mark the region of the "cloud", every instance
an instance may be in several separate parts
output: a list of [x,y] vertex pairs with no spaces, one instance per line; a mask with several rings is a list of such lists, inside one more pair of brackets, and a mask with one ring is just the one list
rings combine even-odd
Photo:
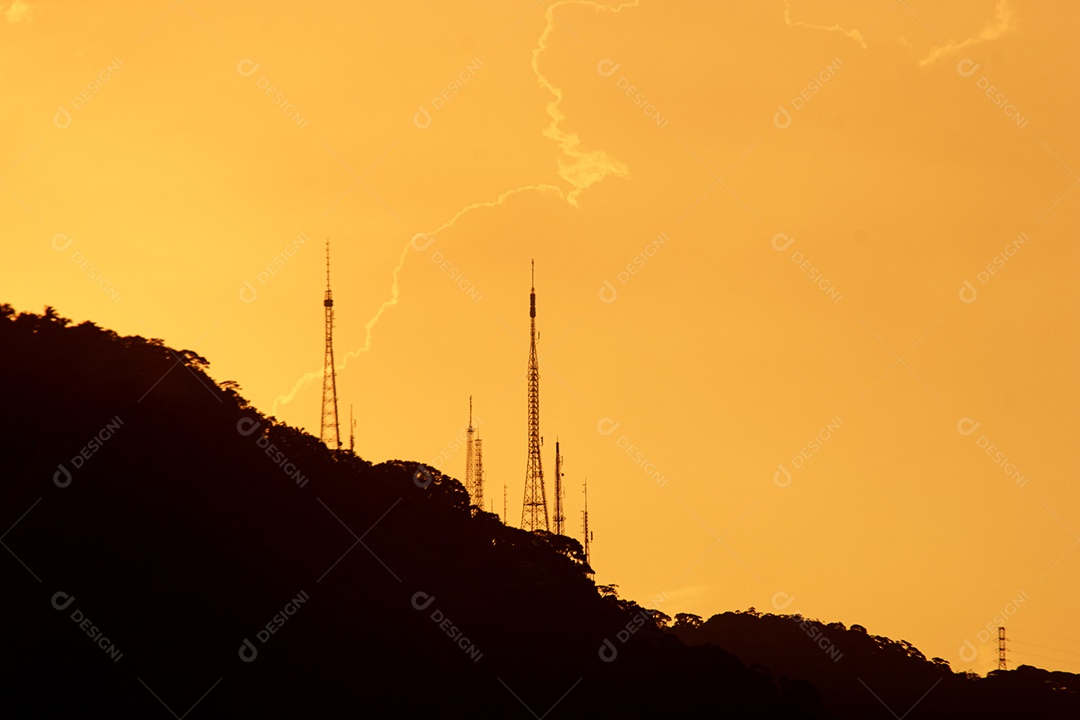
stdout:
[[988,21],[985,26],[979,34],[960,42],[951,41],[941,46],[933,48],[927,57],[920,61],[919,66],[925,66],[930,65],[939,58],[956,52],[962,49],[981,42],[996,40],[1016,27],[1012,24],[1013,12],[1006,0],[997,0],[992,20]]
[[[560,126],[565,117],[559,107],[563,96],[562,90],[545,77],[539,68],[539,58],[559,20],[553,10],[562,5],[577,4],[590,6],[597,10],[618,12],[625,7],[636,7],[638,0],[614,6],[599,4],[590,0],[562,0],[547,6],[545,14],[545,27],[533,49],[531,66],[541,86],[555,97],[545,108],[551,122],[543,130],[544,136],[558,142],[561,155],[558,160],[559,176],[574,188],[565,194],[560,187],[549,184],[526,185],[502,193],[493,201],[474,202],[461,209],[448,221],[436,229],[423,235],[429,238],[454,225],[458,219],[471,210],[504,205],[507,199],[516,194],[526,192],[552,193],[577,208],[577,199],[580,194],[609,175],[625,176],[629,173],[626,164],[610,159],[604,150],[582,151],[578,134],[563,130]],[[336,372],[343,372],[349,360],[369,351],[372,346],[372,331],[386,310],[398,304],[400,296],[399,276],[412,248],[416,248],[413,238],[404,245],[392,275],[390,297],[382,303],[375,314],[366,322],[364,343],[360,348],[347,352],[336,365]],[[322,369],[306,373],[299,378],[288,393],[275,397],[271,413],[276,415],[281,406],[292,401],[301,388],[321,378],[323,373]]]
[[[386,310],[398,304],[400,296],[399,277],[411,249],[417,249],[414,237],[404,244],[396,266],[392,272],[392,279],[389,298],[381,303],[377,311],[367,322],[364,327],[365,333],[364,343],[360,348],[347,352],[335,366],[336,373],[340,373],[346,369],[349,360],[370,351],[372,344],[372,331]],[[562,189],[553,185],[544,184],[518,187],[500,194],[496,200],[475,202],[462,208],[449,220],[434,230],[423,234],[430,238],[451,227],[465,214],[475,209],[488,208],[504,205],[508,198],[516,194],[529,191],[544,193],[552,193],[565,200]],[[276,415],[281,405],[291,402],[303,387],[321,378],[324,371],[320,369],[306,373],[295,382],[289,393],[275,397],[271,414]]]
[[5,8],[0,4],[0,12],[8,23],[14,24],[22,22],[28,23],[32,22],[32,11],[30,5],[23,0],[15,0]]
[[558,163],[560,177],[574,187],[565,198],[573,206],[578,207],[577,198],[582,192],[610,175],[627,176],[629,171],[626,165],[612,159],[602,150],[583,151],[578,133],[564,131],[559,125],[566,117],[559,108],[563,95],[562,90],[554,85],[540,70],[539,57],[547,47],[547,43],[558,21],[554,11],[558,6],[573,4],[587,5],[599,10],[618,12],[625,7],[637,7],[637,0],[616,6],[602,5],[595,2],[576,0],[563,0],[547,6],[545,14],[546,25],[532,53],[531,67],[540,85],[555,97],[545,108],[551,122],[543,131],[544,136],[557,142],[561,153]]
[[783,16],[785,24],[789,27],[802,27],[812,29],[823,30],[829,32],[838,32],[856,41],[863,49],[867,48],[863,35],[857,30],[853,29],[846,29],[837,25],[829,26],[825,26],[799,22],[792,22],[790,15],[790,3],[786,0],[784,1],[784,12]]

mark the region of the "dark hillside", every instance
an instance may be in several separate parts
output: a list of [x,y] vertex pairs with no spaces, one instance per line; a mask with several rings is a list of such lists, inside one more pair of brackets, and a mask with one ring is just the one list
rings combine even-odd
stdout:
[[826,624],[796,615],[759,614],[752,609],[746,612],[728,612],[714,616],[702,624],[694,616],[678,616],[671,633],[688,643],[716,645],[728,651],[748,665],[765,667],[778,677],[794,678],[814,684],[830,712],[839,718],[887,718],[893,715],[915,718],[1055,718],[1080,717],[1080,677],[1070,673],[1052,672],[1024,666],[1016,670],[991,672],[987,678],[951,672],[947,662],[939,658],[928,659],[910,643],[869,634],[861,625],[846,627],[841,623]]
[[[823,717],[811,687],[779,684],[716,647],[689,647],[663,632],[636,605],[596,591],[576,540],[524,533],[483,512],[472,517],[463,486],[432,468],[400,460],[375,466],[351,454],[329,452],[317,439],[262,415],[242,398],[235,383],[212,381],[204,357],[138,337],[122,337],[89,323],[73,326],[49,309],[41,317],[0,306],[0,522],[5,550],[0,553],[1,715],[20,718],[91,717],[278,717],[415,716],[420,713],[508,717],[586,717],[651,714],[756,717]],[[599,656],[606,637],[617,643],[617,657],[607,663]],[[623,643],[616,634],[629,623],[640,630]]]

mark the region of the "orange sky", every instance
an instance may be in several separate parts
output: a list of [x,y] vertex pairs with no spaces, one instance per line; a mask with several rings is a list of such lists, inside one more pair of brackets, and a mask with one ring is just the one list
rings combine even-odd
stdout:
[[[1077,8],[1073,3],[903,0],[731,3],[537,3],[214,3],[198,0],[96,4],[0,1],[0,49],[6,101],[0,105],[0,215],[5,233],[0,300],[34,312],[51,303],[65,316],[196,350],[261,409],[318,434],[322,349],[323,238],[332,236],[342,416],[356,406],[358,453],[374,461],[397,458],[435,462],[464,427],[471,393],[484,440],[487,494],[500,514],[505,483],[511,523],[518,524],[525,469],[529,259],[536,258],[545,465],[550,493],[556,435],[564,450],[570,526],[579,535],[582,481],[588,477],[597,581],[619,583],[621,594],[672,614],[754,607],[858,624],[980,673],[995,667],[996,615],[1006,615],[1013,660],[1080,673],[1080,494],[1076,478],[1078,269]],[[447,473],[464,476],[463,452],[439,461]]]

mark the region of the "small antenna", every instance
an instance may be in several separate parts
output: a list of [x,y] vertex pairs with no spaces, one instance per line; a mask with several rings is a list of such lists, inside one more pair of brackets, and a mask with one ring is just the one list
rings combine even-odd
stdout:
[[356,425],[356,421],[353,417],[353,406],[354,405],[350,404],[350,431],[349,446],[350,452],[354,454],[354,442],[355,438],[354,433]]
[[562,469],[562,456],[560,452],[560,444],[557,437],[556,443],[555,466],[555,481],[554,498],[555,502],[554,513],[554,526],[556,535],[565,535],[565,530],[564,526],[565,520],[562,478],[563,474]]

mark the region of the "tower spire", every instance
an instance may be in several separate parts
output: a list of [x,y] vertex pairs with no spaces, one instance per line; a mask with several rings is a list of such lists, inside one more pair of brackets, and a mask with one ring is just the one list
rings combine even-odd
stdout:
[[539,425],[539,377],[536,344],[536,322],[535,265],[533,260],[532,265],[532,285],[530,293],[530,353],[527,378],[528,382],[528,459],[524,492],[521,527],[528,531],[544,530],[550,532],[550,527],[540,451],[541,440]]
[[330,449],[337,450],[341,448],[336,387],[336,372],[334,360],[332,339],[334,319],[333,302],[330,281],[330,239],[326,238],[326,289],[324,299],[325,327],[325,343],[321,427],[321,440]]

